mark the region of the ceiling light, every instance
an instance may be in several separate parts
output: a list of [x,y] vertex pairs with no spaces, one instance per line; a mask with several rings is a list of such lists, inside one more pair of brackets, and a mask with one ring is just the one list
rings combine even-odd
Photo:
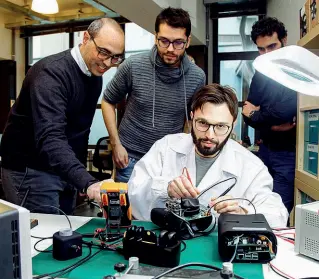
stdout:
[[58,4],[56,0],[33,0],[32,3],[31,9],[36,12],[44,14],[54,14],[59,12],[59,9]]

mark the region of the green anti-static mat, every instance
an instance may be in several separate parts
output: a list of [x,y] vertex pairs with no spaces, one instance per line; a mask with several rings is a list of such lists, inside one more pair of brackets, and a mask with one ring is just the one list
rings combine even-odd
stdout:
[[[128,263],[123,256],[115,252],[109,251],[102,251],[87,262],[73,270],[69,273],[62,276],[63,278],[76,279],[103,279],[103,276],[110,275],[114,275],[115,272],[113,268],[114,264],[119,262]],[[181,258],[180,265],[189,262],[199,262],[213,265],[221,267],[222,263],[219,257],[217,245],[217,233],[216,231],[210,235],[186,241],[187,249],[181,253]],[[80,258],[66,261],[58,261],[54,260],[51,253],[41,253],[33,258],[33,274],[37,275],[52,272],[66,267],[80,260]],[[260,279],[264,278],[261,264],[234,264],[234,271],[236,274],[248,279]],[[76,230],[81,233],[93,233],[96,228],[101,228],[105,226],[105,220],[96,218]],[[152,223],[136,221],[133,223],[138,226],[143,226],[148,229],[157,228]],[[83,258],[87,255],[90,250],[83,245]],[[92,253],[98,250],[93,248]],[[53,249],[51,247],[47,249]]]

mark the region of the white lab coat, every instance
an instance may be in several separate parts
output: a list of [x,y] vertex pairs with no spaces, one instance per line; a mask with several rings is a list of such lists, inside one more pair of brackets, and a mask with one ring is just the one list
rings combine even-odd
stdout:
[[[128,183],[128,191],[134,217],[141,220],[150,220],[150,213],[152,208],[159,207],[165,207],[165,203],[168,196],[167,191],[168,183],[175,178],[181,175],[184,167],[188,169],[192,182],[196,183],[195,147],[191,135],[182,133],[166,136],[156,142],[149,151],[135,166],[131,177]],[[235,198],[245,198],[251,201],[255,205],[257,212],[264,214],[271,227],[285,227],[287,223],[288,213],[279,195],[273,192],[273,180],[267,168],[259,158],[233,140],[229,139],[221,153],[201,181],[197,188],[202,191],[215,183],[231,177],[236,177],[237,181],[236,185],[232,188],[228,194]],[[207,206],[212,197],[216,197],[223,193],[235,180],[231,180],[220,184],[208,191],[199,198],[201,204]],[[254,209],[248,202],[244,202],[239,200],[239,204],[248,210],[249,215],[254,213]]]

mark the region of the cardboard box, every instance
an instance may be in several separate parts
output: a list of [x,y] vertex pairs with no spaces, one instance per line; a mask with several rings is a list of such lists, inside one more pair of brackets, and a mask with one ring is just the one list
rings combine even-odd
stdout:
[[300,38],[304,37],[310,30],[310,1],[312,0],[307,0],[306,2],[300,10],[299,14],[300,22]]

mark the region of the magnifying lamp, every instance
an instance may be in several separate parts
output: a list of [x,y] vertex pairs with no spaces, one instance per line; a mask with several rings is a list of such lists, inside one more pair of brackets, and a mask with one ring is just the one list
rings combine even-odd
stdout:
[[306,49],[298,46],[287,46],[271,52],[261,55],[254,60],[253,64],[254,68],[261,73],[266,76],[291,89],[300,93],[313,96],[319,96],[319,57]]

